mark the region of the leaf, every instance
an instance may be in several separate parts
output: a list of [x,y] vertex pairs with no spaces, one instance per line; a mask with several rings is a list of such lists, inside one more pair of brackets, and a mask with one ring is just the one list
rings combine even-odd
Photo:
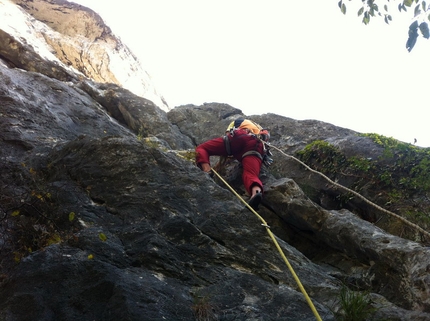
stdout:
[[362,22],[366,25],[370,22],[370,17],[368,12],[365,12],[363,18]]
[[107,239],[107,238],[105,234],[103,233],[99,233],[99,239],[103,241],[104,243]]
[[422,10],[425,11],[426,11],[427,7],[426,1],[422,1]]
[[341,9],[342,5],[342,0],[340,0],[338,3],[339,8]]
[[409,27],[409,32],[416,30],[418,27],[418,22],[416,19]]
[[388,6],[386,5],[384,5],[384,10],[388,12]]
[[404,6],[411,7],[412,3],[413,5],[414,0],[404,0],[403,3]]
[[414,17],[419,16],[417,15],[421,14],[421,12],[420,5],[417,5],[414,10]]
[[409,36],[406,44],[406,49],[407,47],[408,53],[409,51],[410,53],[413,48],[415,46],[418,34],[419,33],[415,33],[415,34]]
[[430,37],[430,31],[427,23],[426,22],[422,22],[419,26],[419,28],[423,37],[426,39],[429,39]]
[[19,252],[14,252],[14,260],[17,264],[18,263],[20,262],[22,258],[22,254],[18,253]]
[[341,11],[343,14],[346,14],[346,5],[344,4],[342,4]]
[[75,218],[75,213],[74,212],[70,212],[69,215],[69,221],[72,222]]
[[357,15],[360,16],[362,15],[364,11],[364,7],[361,7],[358,12]]
[[94,257],[94,255],[92,254],[90,254],[86,257],[90,260],[92,260]]
[[14,217],[19,215],[20,213],[20,211],[18,210],[16,210],[14,211],[10,214]]
[[57,234],[52,235],[47,241],[48,246],[49,245],[56,244],[61,242],[61,237]]
[[418,27],[418,23],[419,22],[415,21],[409,26],[408,39],[406,45],[407,50],[410,52],[413,48],[415,46],[418,35],[418,31],[417,33]]

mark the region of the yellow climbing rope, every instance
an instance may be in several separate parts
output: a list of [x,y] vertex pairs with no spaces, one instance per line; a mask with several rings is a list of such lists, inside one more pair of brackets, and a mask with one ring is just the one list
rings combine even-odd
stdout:
[[295,272],[282,250],[280,246],[270,229],[270,228],[264,219],[244,200],[216,171],[212,168],[213,173],[232,191],[235,196],[239,198],[242,203],[244,203],[247,208],[259,218],[266,230],[279,252],[285,263],[290,271],[298,286],[305,298],[312,311],[315,316],[316,320],[322,321],[320,316],[311,300],[298,277]]

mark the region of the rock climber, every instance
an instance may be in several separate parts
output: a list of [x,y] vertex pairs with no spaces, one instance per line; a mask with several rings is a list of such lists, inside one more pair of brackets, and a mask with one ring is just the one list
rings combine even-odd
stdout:
[[250,197],[248,204],[256,211],[263,198],[263,185],[259,177],[261,166],[264,163],[269,166],[273,160],[268,156],[265,144],[270,138],[270,134],[268,130],[263,128],[253,121],[246,119],[237,119],[229,125],[224,136],[212,139],[205,142],[196,147],[196,164],[206,173],[211,173],[210,156],[233,157],[241,163],[243,168],[242,179],[245,188]]

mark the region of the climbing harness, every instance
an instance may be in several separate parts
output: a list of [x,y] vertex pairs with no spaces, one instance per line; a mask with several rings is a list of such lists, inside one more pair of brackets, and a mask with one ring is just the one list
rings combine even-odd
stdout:
[[[253,150],[245,152],[242,156],[242,159],[247,156],[254,155],[252,156],[257,156],[263,163],[266,167],[268,167],[273,163],[273,159],[269,156],[272,156],[268,143],[258,136],[259,135],[252,134],[252,135],[255,139],[263,144],[263,155],[261,154],[257,151]],[[230,132],[226,133],[223,137],[222,136],[224,144],[228,157],[231,157],[233,154],[231,150],[230,138],[228,137],[234,137],[234,127]],[[247,134],[243,134],[238,136],[239,137],[245,135],[249,135]],[[267,135],[269,135],[268,132]]]
[[213,173],[231,190],[236,197],[238,197],[241,202],[245,204],[248,209],[259,218],[262,223],[261,225],[266,228],[266,230],[276,247],[295,280],[300,290],[304,296],[313,313],[317,321],[323,321],[319,315],[319,314],[311,300],[303,286],[301,282],[287,258],[283,252],[279,244],[270,229],[270,227],[264,219],[244,200],[226,181],[222,178],[220,174],[212,168]]
[[[242,157],[243,158],[250,155],[254,155],[258,157],[263,161],[266,154],[266,143],[270,138],[270,134],[268,130],[263,128],[258,124],[248,119],[242,119],[240,118],[230,123],[225,132],[225,135],[222,136],[224,144],[228,157],[234,156],[233,155],[231,147],[230,138],[250,135],[263,144],[263,155],[256,151],[249,151],[243,154]],[[235,131],[240,129],[245,130],[247,134],[236,134]]]
[[247,151],[249,152],[245,152],[242,156],[242,159],[247,156],[253,155],[258,157],[259,158],[261,159],[259,160],[263,160],[263,157],[259,152],[255,151]]

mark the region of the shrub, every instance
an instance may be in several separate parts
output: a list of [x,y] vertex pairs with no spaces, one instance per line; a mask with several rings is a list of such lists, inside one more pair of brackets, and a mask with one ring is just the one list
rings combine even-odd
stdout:
[[336,315],[336,319],[339,321],[363,321],[367,320],[376,312],[376,308],[372,307],[371,302],[370,296],[368,292],[353,291],[344,285],[341,289],[339,297],[339,301],[341,309]]

